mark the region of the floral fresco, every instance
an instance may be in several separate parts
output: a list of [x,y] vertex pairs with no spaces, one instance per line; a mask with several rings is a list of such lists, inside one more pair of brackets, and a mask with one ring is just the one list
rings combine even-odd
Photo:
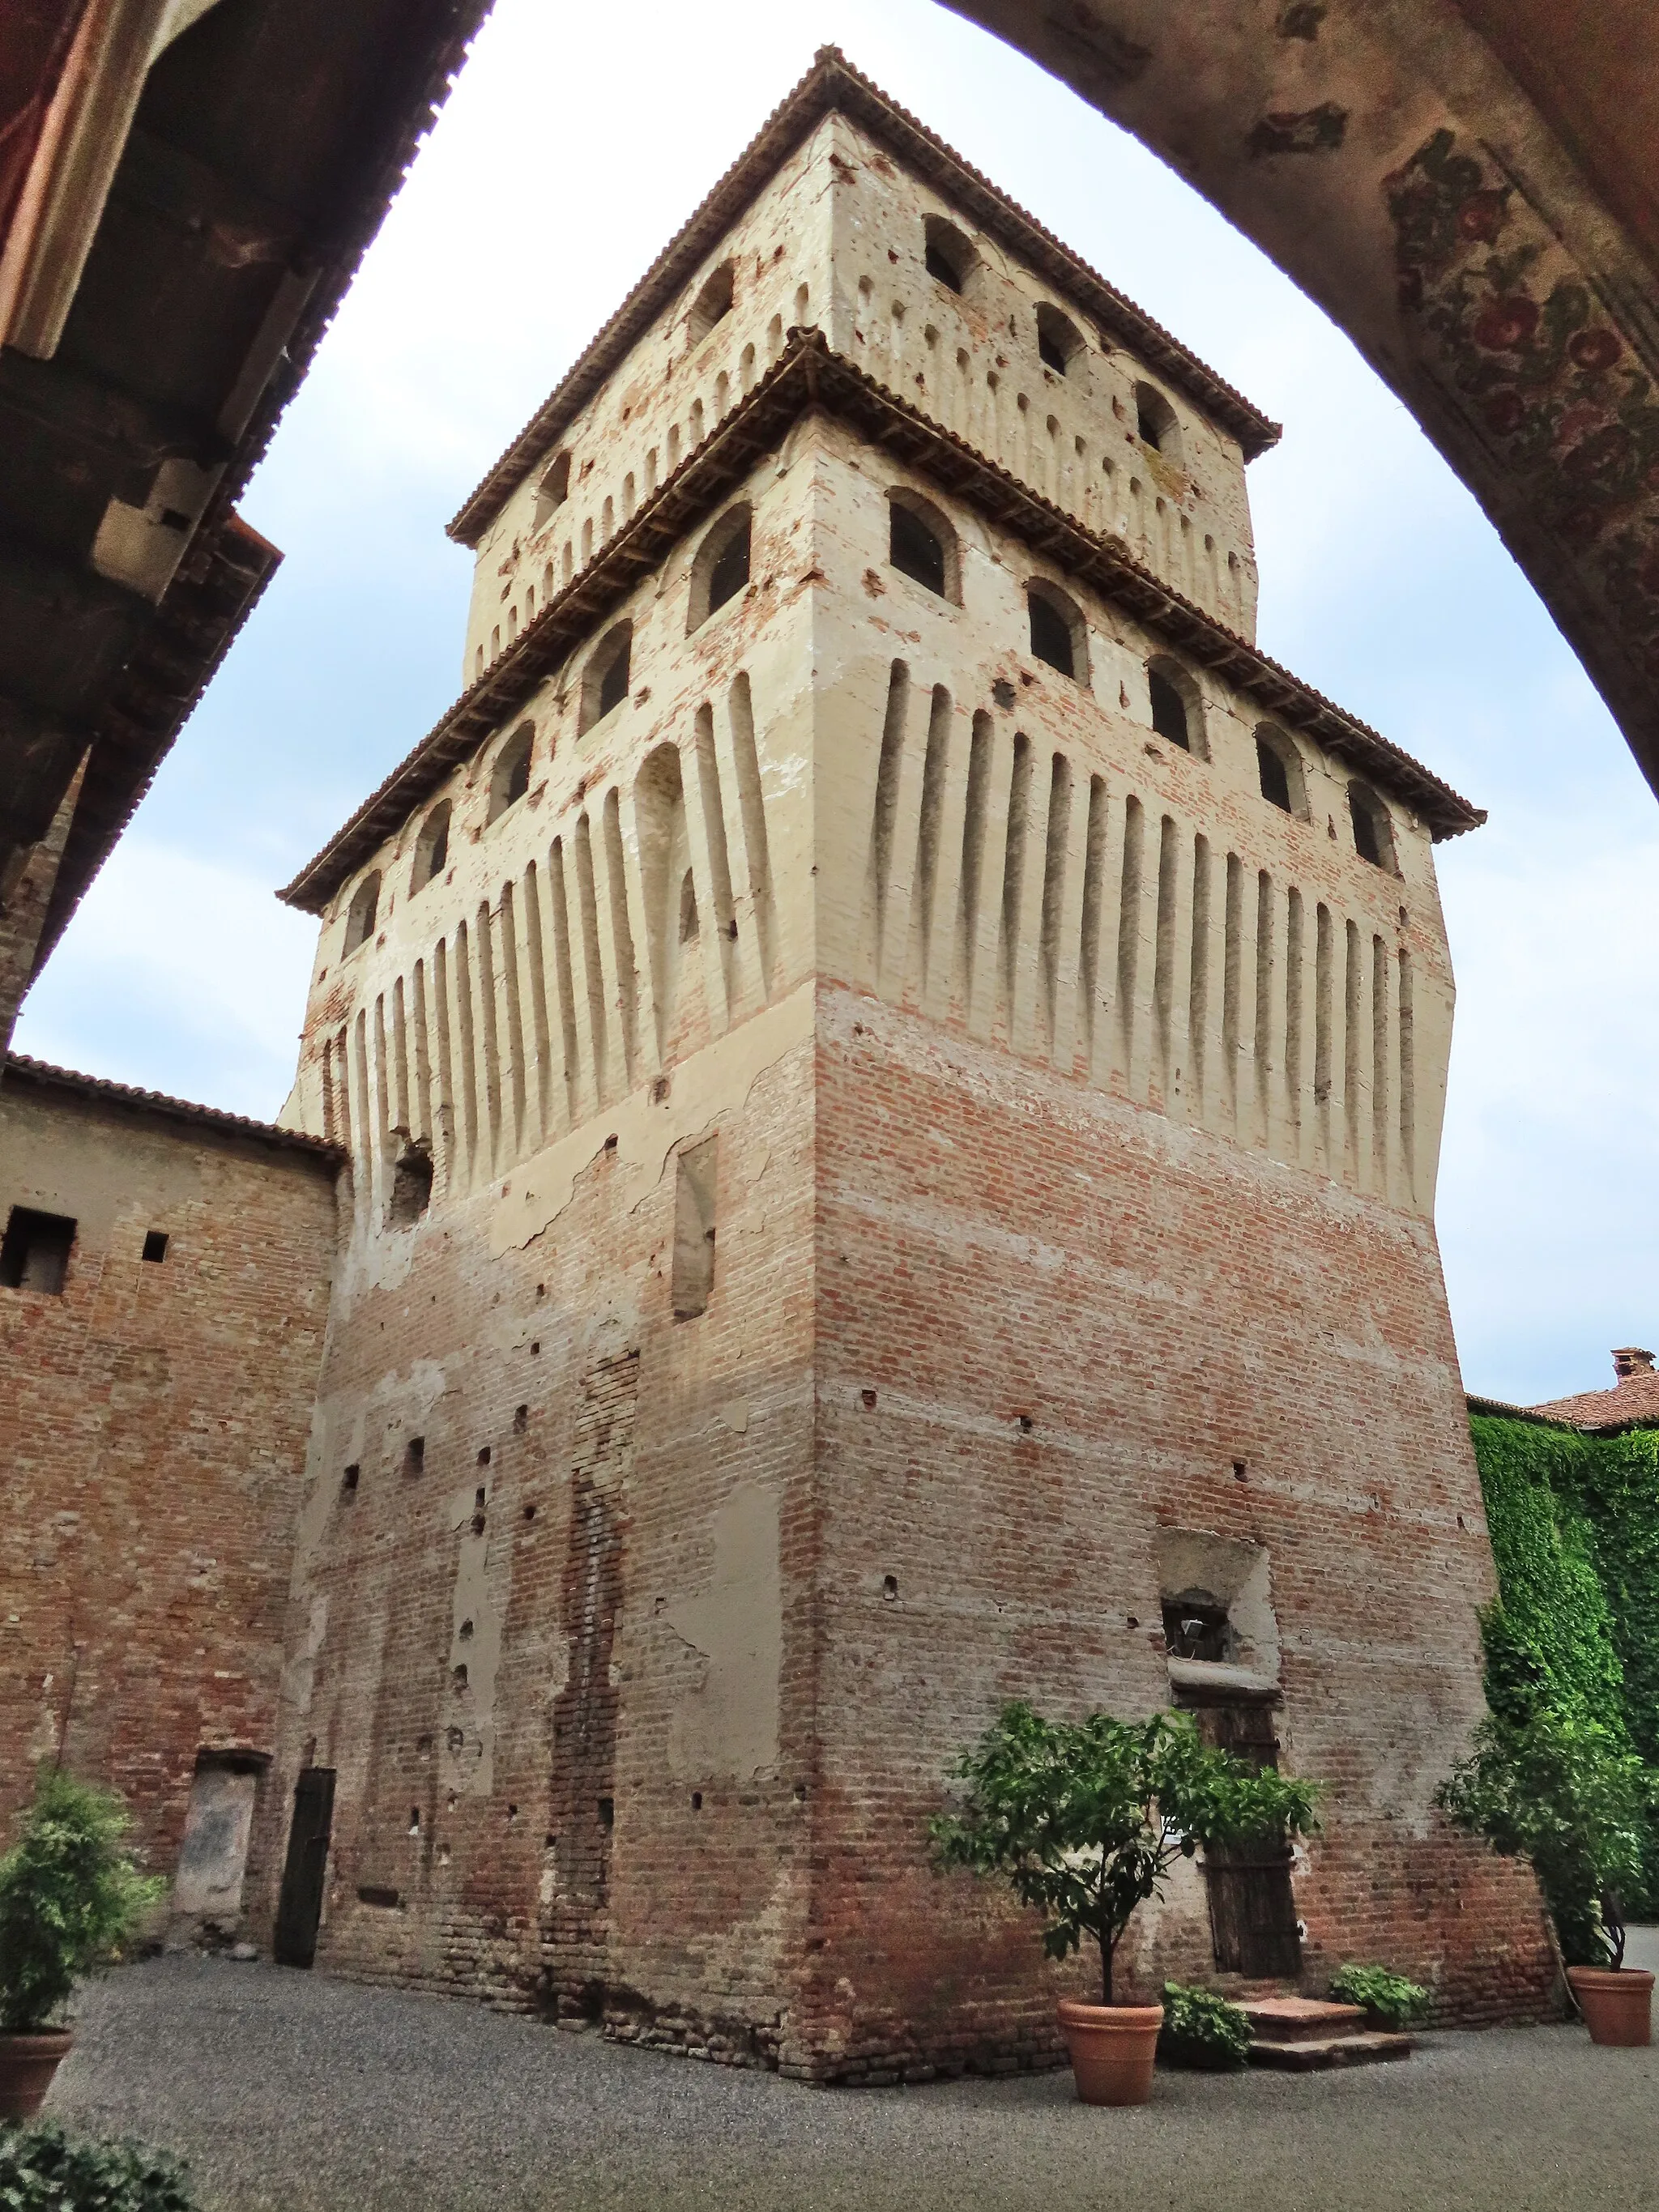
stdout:
[[1659,678],[1659,405],[1651,380],[1539,211],[1491,163],[1442,128],[1383,181],[1394,227],[1400,307],[1431,336],[1466,411],[1522,486],[1532,513],[1584,574],[1648,678]]

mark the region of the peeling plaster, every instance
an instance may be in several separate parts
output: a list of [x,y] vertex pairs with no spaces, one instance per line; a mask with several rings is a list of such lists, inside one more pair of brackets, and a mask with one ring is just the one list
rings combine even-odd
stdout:
[[775,1768],[778,1759],[782,1632],[778,1501],[775,1492],[747,1483],[734,1490],[713,1516],[714,1558],[708,1588],[700,1597],[681,1599],[666,1610],[667,1625],[706,1662],[702,1684],[672,1720],[668,1750],[671,1771],[681,1778],[707,1778],[719,1773],[744,1778]]
[[647,1086],[526,1161],[497,1200],[489,1231],[492,1257],[526,1246],[551,1226],[572,1200],[577,1176],[609,1149],[614,1155],[611,1172],[624,1179],[617,1197],[622,1210],[632,1209],[657,1186],[667,1158],[685,1139],[702,1133],[722,1110],[743,1106],[756,1080],[812,1036],[816,988],[810,979],[781,1000],[715,1040],[676,1068],[668,1098],[655,1104]]

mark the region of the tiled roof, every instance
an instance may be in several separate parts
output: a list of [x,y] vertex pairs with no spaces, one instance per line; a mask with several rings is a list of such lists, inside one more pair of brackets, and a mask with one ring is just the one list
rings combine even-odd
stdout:
[[677,295],[783,161],[828,112],[845,113],[994,237],[997,238],[1238,439],[1247,459],[1255,459],[1279,441],[1280,428],[947,144],[851,65],[833,46],[820,49],[811,68],[643,276],[469,497],[447,527],[453,538],[473,547],[516,486]]
[[326,1139],[233,1113],[58,1066],[22,1054],[7,1054],[3,1066],[7,1083],[15,1078],[47,1088],[67,1091],[95,1101],[144,1111],[273,1146],[308,1152],[327,1165],[343,1164],[346,1156],[340,1146]]
[[[130,822],[160,767],[282,556],[234,510],[305,375],[463,63],[491,0],[423,0],[422,5],[386,10],[386,58],[374,94],[353,125],[353,158],[303,182],[307,198],[316,202],[306,247],[293,267],[308,270],[309,294],[246,423],[226,457],[226,467],[151,629],[86,733],[94,741],[31,970],[38,975],[90,883]],[[291,37],[299,45],[304,24],[296,17]]]
[[1613,1389],[1577,1394],[1529,1409],[1535,1413],[1582,1429],[1600,1429],[1659,1424],[1659,1371],[1636,1372],[1623,1378]]
[[278,896],[301,910],[319,915],[337,891],[453,769],[526,702],[683,532],[717,505],[803,413],[816,407],[848,420],[866,436],[1130,612],[1150,630],[1362,771],[1416,811],[1438,841],[1480,826],[1487,817],[1410,756],[1282,667],[1133,560],[1121,540],[1097,534],[830,349],[818,330],[791,330],[784,351],[763,380],[460,698]]
[[791,330],[780,359],[702,444],[550,602],[278,896],[301,910],[319,915],[334,894],[451,771],[526,702],[683,532],[714,507],[802,414],[816,407],[839,416],[945,491],[960,497],[1133,615],[1150,630],[1362,771],[1413,809],[1439,841],[1480,826],[1487,817],[1416,760],[1226,628],[1133,559],[1120,539],[1097,534],[830,349],[818,330]]

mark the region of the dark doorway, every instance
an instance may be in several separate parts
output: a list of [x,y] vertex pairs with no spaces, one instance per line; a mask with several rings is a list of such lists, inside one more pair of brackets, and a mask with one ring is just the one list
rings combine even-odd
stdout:
[[[1216,1968],[1256,1978],[1295,1978],[1301,1973],[1301,1946],[1291,1880],[1291,1849],[1284,1840],[1267,1837],[1249,1845],[1229,1850],[1205,1847],[1204,1865]],[[1273,1706],[1263,1700],[1205,1704],[1194,1713],[1201,1734],[1209,1743],[1259,1767],[1277,1767],[1279,1748]]]
[[276,1963],[308,1969],[314,1962],[331,1833],[335,1771],[324,1768],[306,1768],[298,1777],[272,1952]]

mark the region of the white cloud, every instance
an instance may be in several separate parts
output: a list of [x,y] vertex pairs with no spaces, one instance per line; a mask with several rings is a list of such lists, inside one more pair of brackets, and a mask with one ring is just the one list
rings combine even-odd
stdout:
[[269,883],[130,832],[94,884],[51,965],[51,984],[27,1000],[15,1036],[15,1048],[49,1061],[267,1119],[273,1117],[291,1085],[315,935],[315,922],[277,904]]

